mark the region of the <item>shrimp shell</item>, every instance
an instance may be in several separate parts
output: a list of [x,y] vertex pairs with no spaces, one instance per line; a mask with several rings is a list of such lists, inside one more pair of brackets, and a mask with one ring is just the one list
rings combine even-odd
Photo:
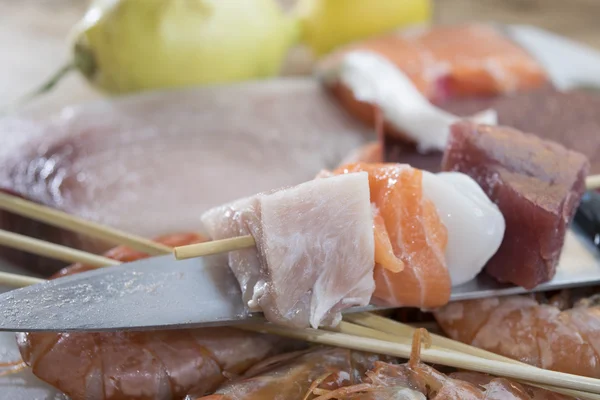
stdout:
[[[305,400],[315,398],[312,392],[316,390],[329,391],[360,384],[366,370],[372,367],[375,361],[383,357],[340,348],[319,347],[305,352],[281,356],[268,360],[239,381],[234,381],[223,386],[214,394],[196,400]],[[189,400],[197,398],[188,396]]]
[[534,298],[526,296],[509,296],[479,300],[471,300],[452,303],[438,310],[434,314],[442,330],[453,339],[542,368],[589,377],[600,378],[600,307],[593,302],[580,301],[576,307],[562,311],[556,306],[538,303]]

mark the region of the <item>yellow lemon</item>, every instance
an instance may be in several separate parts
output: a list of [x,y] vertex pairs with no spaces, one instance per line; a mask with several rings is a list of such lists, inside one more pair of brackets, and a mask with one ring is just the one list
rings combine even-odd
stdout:
[[301,0],[296,11],[301,19],[303,40],[318,55],[324,54],[341,45],[394,29],[400,27],[427,22],[431,20],[432,5],[430,0]]
[[119,93],[149,89],[229,82],[273,76],[278,73],[287,51],[294,44],[299,29],[296,22],[284,14],[275,0],[96,0],[73,32],[75,65],[98,87],[112,93]]

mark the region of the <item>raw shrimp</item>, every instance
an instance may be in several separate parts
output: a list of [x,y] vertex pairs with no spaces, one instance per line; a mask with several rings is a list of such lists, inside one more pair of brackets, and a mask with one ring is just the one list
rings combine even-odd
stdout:
[[449,374],[449,377],[471,383],[481,389],[485,389],[486,393],[486,399],[494,400],[530,399],[535,400],[565,400],[570,399],[570,397],[554,393],[543,389],[519,384],[503,378],[496,378],[492,376],[480,373],[468,372],[457,372]]
[[557,371],[591,377],[600,378],[600,307],[593,301],[579,301],[573,308],[562,311],[558,307],[548,304],[541,304],[532,297],[524,296],[505,297],[463,301],[452,303],[436,311],[434,315],[444,332],[452,338],[492,352],[540,367]]
[[383,362],[376,362],[373,370],[367,372],[362,384],[342,388],[310,400],[327,400],[331,399],[348,400],[423,400],[427,399],[446,400],[566,400],[571,398],[542,390],[526,386],[501,378],[497,378],[485,374],[466,372],[460,372],[446,375],[419,361],[422,335],[428,338],[425,330],[421,329],[415,333],[411,358],[407,364],[395,365]]
[[[245,332],[231,328],[207,328],[203,329],[171,331],[91,333],[21,333],[17,335],[18,344],[24,363],[31,367],[35,375],[67,394],[73,400],[166,399],[181,399],[191,391],[198,393],[208,393],[214,390],[230,376],[242,373],[260,360],[284,350],[291,343],[277,337]],[[176,246],[202,241],[195,233],[160,237],[158,241],[171,246]],[[117,247],[105,255],[121,261],[131,261],[148,256],[124,247]],[[91,267],[76,264],[61,271],[56,275],[63,276],[84,271]]]
[[246,373],[244,379],[226,384],[211,396],[202,397],[202,400],[307,400],[312,393],[329,392],[341,387],[359,385],[366,371],[373,366],[375,361],[382,357],[345,349],[324,347],[307,351],[278,356],[267,360]]
[[[391,359],[383,360],[377,356],[336,348],[322,348],[278,356],[268,360],[246,373],[243,379],[229,383],[222,387],[214,394],[196,400],[335,400],[472,400],[566,400],[570,398],[522,385],[502,378],[497,378],[483,374],[460,372],[446,375],[420,362],[420,351],[423,338],[430,345],[429,335],[423,328],[414,334],[411,357],[408,363],[399,365],[391,363]],[[196,398],[189,396],[189,400]]]

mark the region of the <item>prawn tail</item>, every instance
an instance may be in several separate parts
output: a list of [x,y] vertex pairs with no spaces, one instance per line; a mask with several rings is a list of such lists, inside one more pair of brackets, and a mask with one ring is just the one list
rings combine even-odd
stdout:
[[27,364],[25,362],[21,361],[13,361],[15,362],[1,363],[0,364],[0,368],[8,368],[8,369],[4,371],[0,371],[0,377],[2,377],[14,374],[19,372],[27,368]]

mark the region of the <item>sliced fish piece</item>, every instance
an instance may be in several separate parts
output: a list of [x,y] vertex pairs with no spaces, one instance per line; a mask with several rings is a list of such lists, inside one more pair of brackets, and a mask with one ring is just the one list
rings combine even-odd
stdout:
[[[434,204],[423,196],[422,171],[400,164],[374,164],[358,163],[340,167],[333,173],[344,174],[362,171],[368,172],[369,176],[371,199],[383,221],[375,219],[376,257],[375,276],[376,287],[373,297],[374,303],[396,306],[432,308],[444,305],[450,300],[451,282],[445,258],[445,252],[448,240],[448,232],[441,220]],[[393,250],[393,258],[389,252],[389,243]],[[384,227],[386,232],[381,232]]]
[[297,327],[328,325],[337,325],[341,318],[341,311],[349,307],[368,305],[374,289],[373,271],[374,255],[373,220],[369,196],[368,173],[360,172],[310,181],[297,186],[259,195],[209,210],[201,219],[213,240],[248,234],[253,234],[257,248],[231,252],[227,256],[230,267],[240,283],[245,300],[251,309],[262,312],[270,322]]
[[467,25],[441,26],[407,30],[403,32],[396,32],[372,38],[346,47],[331,54],[321,61],[320,68],[328,68],[338,63],[349,52],[360,50],[372,51],[386,57],[408,76],[425,96],[434,101],[438,101],[453,97],[480,95],[494,95],[534,89],[548,83],[547,75],[542,66],[525,50],[504,36],[495,28],[482,24],[468,24]]

